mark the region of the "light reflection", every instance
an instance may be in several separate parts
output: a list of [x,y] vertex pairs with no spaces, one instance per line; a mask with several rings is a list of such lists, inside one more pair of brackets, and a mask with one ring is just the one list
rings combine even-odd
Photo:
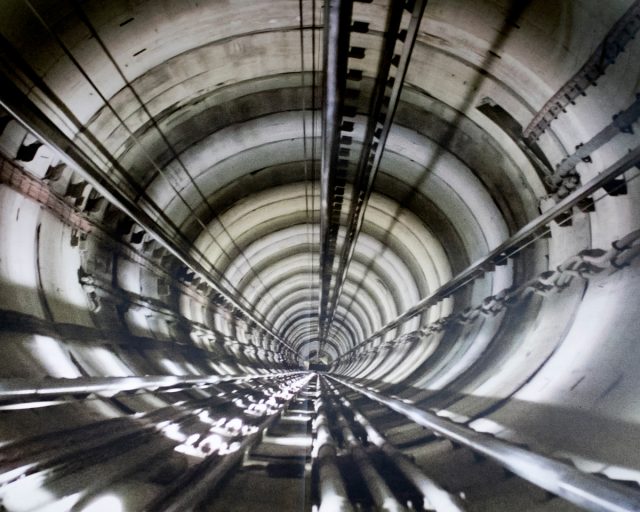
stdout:
[[122,503],[121,499],[116,496],[112,495],[104,495],[90,502],[87,506],[82,509],[82,512],[123,512],[124,509]]
[[207,424],[212,425],[215,423],[210,417],[208,411],[204,410],[197,412],[197,415],[200,421]]
[[176,441],[183,442],[187,439],[186,435],[180,431],[179,425],[175,423],[169,423],[166,427],[161,428],[161,432],[168,438]]
[[239,418],[234,418],[228,422],[225,427],[227,431],[230,435],[236,435],[241,432],[241,431],[243,424],[242,420]]
[[20,403],[5,405],[0,406],[0,411],[4,411],[19,410],[40,408],[52,406],[67,403],[65,400],[52,400],[50,401],[35,401],[24,403]]
[[164,422],[158,425],[161,432],[167,437],[180,443],[173,450],[187,455],[199,458],[204,458],[215,453],[222,455],[232,453],[240,448],[242,442],[236,441],[229,443],[228,440],[233,438],[250,436],[258,432],[259,428],[254,425],[245,424],[241,418],[237,417],[230,418],[222,417],[214,421],[210,416],[209,412],[201,409],[193,413],[198,416],[200,421],[210,426],[208,434],[194,433],[190,435],[181,432],[177,424],[169,422]]
[[8,487],[4,491],[2,495],[2,509],[14,512],[26,512],[34,510],[38,510],[44,512],[64,512],[72,508],[81,496],[79,492],[60,499],[51,491],[46,488],[47,476],[41,473],[25,476],[14,482]]
[[225,455],[233,453],[237,451],[242,447],[241,443],[236,441],[230,444],[225,447],[221,447],[219,451],[220,456],[221,455]]
[[82,493],[75,493],[38,509],[39,512],[66,512],[71,509],[76,502],[80,499]]
[[204,458],[217,452],[222,454],[227,447],[227,444],[222,436],[216,434],[212,434],[206,437],[197,443],[201,436],[198,434],[194,434],[188,438],[186,442],[176,447],[174,451],[199,458]]
[[48,336],[34,335],[32,341],[34,349],[34,353],[38,359],[39,364],[43,366],[50,377],[71,378],[81,377],[79,370],[72,362],[67,353],[56,340]]
[[188,375],[187,371],[183,368],[177,363],[167,358],[163,358],[158,362],[172,375],[181,376]]
[[330,443],[330,438],[329,431],[325,428],[318,428],[315,440],[313,444],[311,455],[312,459],[316,459],[318,457],[320,448],[326,444]]

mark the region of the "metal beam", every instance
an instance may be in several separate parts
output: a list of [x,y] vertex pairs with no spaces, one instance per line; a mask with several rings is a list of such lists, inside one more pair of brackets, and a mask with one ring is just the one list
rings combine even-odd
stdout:
[[341,359],[361,346],[391,330],[436,304],[497,265],[504,264],[508,258],[516,254],[522,246],[529,244],[550,222],[554,221],[609,182],[623,173],[640,164],[640,146],[627,154],[584,185],[578,190],[568,196],[544,213],[524,226],[508,239],[483,257],[468,267],[432,293],[343,354],[337,360]]
[[335,399],[346,409],[353,413],[353,421],[361,426],[367,434],[367,441],[378,448],[396,467],[398,471],[420,491],[423,496],[425,510],[432,510],[452,512],[464,512],[464,505],[458,497],[446,491],[435,481],[424,473],[420,468],[398,449],[389,442],[353,404],[340,394],[336,387],[329,380],[324,379],[333,391]]
[[537,140],[558,116],[565,112],[568,105],[573,104],[582,95],[586,95],[586,90],[597,82],[604,74],[607,67],[614,64],[618,56],[633,39],[640,28],[640,0],[636,0],[614,25],[604,38],[602,43],[598,46],[579,71],[562,86],[546,103],[541,110],[537,113],[523,132],[523,136],[531,140]]
[[[9,77],[4,64],[0,66],[0,105],[28,130],[58,153],[65,163],[84,178],[105,198],[129,216],[168,251],[209,284],[228,304],[276,340],[292,354],[292,359],[296,360],[296,352],[262,318],[258,318],[248,305],[242,303],[243,298],[237,297],[218,283],[212,275],[213,267],[202,255],[197,255],[191,243],[177,227],[155,203],[143,197],[136,201],[120,190],[116,181],[99,167],[79,144],[62,131],[38,106],[17,87]],[[82,127],[76,127],[82,132]]]
[[578,146],[573,154],[561,161],[554,172],[554,176],[561,178],[575,169],[576,165],[589,158],[592,153],[621,133],[632,133],[632,126],[640,117],[640,93],[638,93],[634,102],[624,110],[613,116],[611,123],[601,130],[587,142]]
[[325,4],[324,56],[323,109],[322,128],[321,179],[320,227],[321,239],[320,268],[320,284],[321,288],[319,312],[320,320],[320,346],[318,352],[320,354],[326,333],[326,312],[333,272],[333,266],[347,169],[342,168],[338,169],[339,159],[340,140],[349,45],[349,27],[352,9],[352,0],[327,0]]
[[[365,213],[386,144],[387,139],[399,101],[408,67],[422,17],[428,0],[416,0],[412,5],[411,17],[406,32],[401,31],[402,14],[405,8],[402,2],[392,2],[383,51],[376,79],[363,147],[358,164],[352,195],[345,240],[341,248],[341,252],[334,290],[329,305],[327,314],[328,324],[332,323],[363,221]],[[398,55],[396,52],[398,39],[403,42],[402,49]]]
[[52,378],[38,379],[18,378],[0,379],[0,401],[31,400],[69,395],[93,394],[111,396],[118,393],[145,390],[169,389],[175,387],[207,386],[225,382],[241,382],[254,379],[277,378],[296,375],[300,372],[279,372],[277,373],[235,376],[221,376],[213,375],[188,377],[168,376],[96,377],[85,377],[69,379],[60,378],[56,379]]
[[[331,407],[335,430],[340,432],[344,447],[350,455],[357,468],[377,510],[388,512],[407,512],[406,508],[399,502],[385,480],[374,465],[369,453],[356,436],[336,401],[326,390],[324,395]],[[327,385],[323,380],[323,389]]]
[[622,485],[580,471],[574,467],[515,445],[501,439],[476,432],[468,427],[460,425],[397,399],[391,398],[338,378],[327,376],[331,379],[403,415],[413,422],[466,447],[494,461],[524,479],[587,510],[594,512],[619,512],[640,511],[640,493]]
[[310,374],[301,378],[297,383],[289,384],[285,382],[280,385],[280,390],[292,391],[289,398],[278,403],[277,411],[263,416],[255,431],[239,439],[233,449],[223,454],[219,453],[210,455],[197,465],[192,466],[150,503],[145,506],[145,510],[152,512],[179,512],[195,510],[212,491],[233,469],[239,465],[250,448],[259,442],[264,432],[279,419],[284,411],[314,376]]
[[[353,127],[356,114],[356,107],[344,105],[346,92],[354,99],[361,93],[358,89],[347,89],[347,81],[360,82],[362,70],[349,68],[349,58],[358,60],[364,57],[367,49],[350,46],[350,33],[355,32],[368,32],[368,23],[355,21],[351,23],[352,2],[328,2],[325,7],[326,26],[325,35],[325,67],[322,164],[321,173],[321,282],[319,339],[321,349],[327,338],[334,316],[370,195],[399,99],[411,55],[427,0],[417,0],[409,2],[389,2],[387,19],[379,61],[367,114],[368,118],[362,148],[358,157],[350,160]],[[345,192],[347,169],[352,162],[356,170],[352,189],[344,242],[340,245],[339,267],[335,268],[336,249]],[[412,13],[408,20],[403,15],[406,11]]]
[[318,477],[319,512],[353,512],[346,487],[338,465],[338,445],[331,432],[330,424],[322,397],[317,399],[315,408],[317,416],[315,421],[316,435],[313,452],[319,478]]

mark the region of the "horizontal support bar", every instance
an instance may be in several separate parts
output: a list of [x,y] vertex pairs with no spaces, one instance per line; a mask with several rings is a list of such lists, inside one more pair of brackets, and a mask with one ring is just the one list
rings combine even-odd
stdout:
[[242,376],[218,376],[212,375],[200,377],[155,376],[133,377],[83,377],[75,379],[34,379],[20,378],[0,379],[0,401],[7,400],[38,398],[64,395],[85,394],[101,394],[110,396],[117,393],[135,391],[146,389],[158,389],[182,386],[189,386],[212,385],[224,382],[239,382],[264,378],[274,378],[297,374],[300,372],[280,372],[282,373],[248,375]]

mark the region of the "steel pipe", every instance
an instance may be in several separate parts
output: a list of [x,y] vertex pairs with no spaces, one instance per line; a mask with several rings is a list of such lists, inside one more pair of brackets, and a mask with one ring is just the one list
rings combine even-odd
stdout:
[[77,172],[111,203],[128,215],[169,252],[199,276],[214,290],[225,299],[232,308],[236,309],[262,330],[275,339],[295,357],[296,353],[272,328],[254,314],[249,305],[242,304],[242,298],[236,297],[217,282],[205,264],[211,265],[208,261],[202,262],[195,255],[191,244],[157,205],[143,197],[137,201],[129,197],[118,188],[118,184],[107,176],[82,148],[45,115],[42,110],[17,87],[7,75],[6,69],[7,63],[0,60],[0,105],[28,130],[59,154],[63,161]]
[[319,512],[353,512],[345,486],[337,464],[337,446],[329,427],[329,423],[322,398],[318,398],[316,404],[316,437],[314,444],[313,452],[318,473],[319,491]]
[[359,471],[372,498],[377,510],[388,512],[406,512],[407,509],[398,501],[382,476],[378,473],[369,456],[354,434],[346,419],[337,405],[333,404],[333,412],[336,418],[337,424],[341,431],[343,440],[351,455]]
[[[428,0],[415,0],[410,21],[405,35],[399,60],[389,95],[385,92],[389,85],[390,73],[398,39],[401,20],[404,7],[403,3],[391,3],[390,25],[387,30],[383,52],[376,81],[363,148],[359,159],[344,243],[342,247],[333,295],[330,302],[328,313],[330,323],[333,319],[362,225],[364,216],[386,145],[387,138],[398,106],[405,78],[423,14]],[[381,113],[384,106],[386,109],[380,133],[376,134],[376,127],[381,121]]]
[[601,188],[605,184],[623,173],[640,164],[640,146],[630,152],[571,194],[544,213],[524,226],[508,239],[477,261],[458,274],[442,286],[362,341],[338,357],[337,361],[341,359],[363,345],[374,339],[379,337],[449,296],[462,287],[485,273],[486,269],[502,263],[512,256],[524,245],[528,244],[538,234],[540,230]]
[[195,509],[212,491],[219,483],[236,465],[240,463],[249,449],[258,442],[263,432],[276,421],[302,388],[311,380],[312,375],[308,375],[290,387],[296,388],[292,396],[280,405],[277,412],[266,417],[258,426],[256,431],[244,437],[233,450],[223,455],[212,455],[208,457],[200,464],[190,469],[188,473],[177,481],[164,493],[159,496],[151,503],[144,508],[148,512],[182,512]]
[[330,384],[336,396],[343,406],[354,413],[354,418],[364,429],[367,434],[367,439],[389,458],[406,479],[410,481],[422,494],[424,499],[424,508],[438,512],[464,512],[464,507],[459,499],[446,491],[412,462],[399,450],[386,440],[382,434],[378,432],[365,416],[350,402],[340,394],[334,386]]
[[335,377],[327,377],[403,415],[415,423],[466,447],[497,463],[522,478],[591,512],[621,512],[640,511],[640,493],[631,489],[590,474],[584,473],[573,467],[553,459],[530,451],[503,440],[476,432],[468,427],[460,425],[397,399],[391,398]]
[[331,282],[333,275],[333,266],[339,222],[335,222],[335,190],[340,141],[340,129],[345,88],[349,42],[349,26],[352,8],[352,0],[328,0],[325,4],[324,57],[324,103],[322,119],[322,142],[320,178],[321,184],[320,227],[321,240],[320,269],[321,294],[319,307],[320,325],[320,343],[322,344],[326,335],[326,318]]
[[22,378],[0,379],[0,401],[23,399],[38,399],[45,397],[68,395],[95,394],[109,396],[123,392],[137,391],[145,389],[154,390],[179,386],[203,386],[217,384],[223,382],[240,382],[248,380],[283,377],[296,375],[301,372],[283,372],[279,373],[238,376],[221,376],[187,377],[165,376],[123,377],[84,377],[72,379],[30,379]]

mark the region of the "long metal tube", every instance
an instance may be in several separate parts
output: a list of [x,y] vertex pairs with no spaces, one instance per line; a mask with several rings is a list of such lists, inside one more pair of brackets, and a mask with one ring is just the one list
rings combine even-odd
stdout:
[[218,376],[212,375],[200,377],[158,376],[130,377],[84,377],[72,379],[30,379],[22,378],[0,379],[0,400],[35,399],[54,396],[91,393],[109,396],[121,392],[148,389],[153,390],[178,386],[210,385],[231,381],[240,382],[245,380],[275,378],[295,375],[300,372],[283,372],[268,374],[237,376]]
[[120,192],[115,183],[107,178],[105,174],[93,161],[86,152],[55,124],[9,79],[4,70],[4,66],[0,66],[0,105],[28,130],[58,153],[65,163],[78,173],[109,201],[128,215],[167,250],[198,275],[206,282],[231,305],[264,331],[274,338],[295,357],[296,351],[291,347],[269,326],[228,291],[218,284],[209,271],[193,254],[191,246],[187,243],[178,243],[184,237],[173,225],[163,220],[163,213],[155,211],[156,217],[151,216],[144,206],[153,211],[155,205],[147,201],[140,203]]
[[640,493],[631,489],[580,471],[574,467],[530,451],[500,439],[479,433],[467,427],[462,426],[397,399],[391,398],[338,378],[327,376],[337,382],[405,416],[412,421],[472,450],[494,461],[520,477],[591,512],[621,512],[640,511]]
[[193,510],[207,497],[216,486],[237,464],[241,462],[246,452],[259,440],[262,433],[276,421],[303,387],[311,380],[312,375],[305,376],[291,397],[280,405],[278,411],[264,419],[259,425],[257,430],[251,434],[244,437],[232,451],[223,455],[212,455],[208,457],[200,464],[192,469],[182,478],[173,485],[163,494],[159,496],[150,504],[145,507],[146,511],[167,512],[181,512]]
[[[166,437],[160,433],[167,425],[186,429],[192,433],[206,433],[209,429],[209,425],[202,423],[199,418],[201,411],[214,410],[220,399],[217,392],[215,397],[191,400],[187,404],[178,404],[134,418],[119,418],[61,432],[56,435],[38,436],[0,449],[0,480],[6,484],[2,490],[16,495],[27,480],[45,481],[49,485],[62,490],[61,499],[73,494],[79,500],[74,510],[110,484],[148,467],[150,461],[173,453],[178,439]],[[291,378],[279,379],[280,390],[294,390],[311,377],[300,378],[294,383]],[[259,389],[264,396],[280,396],[279,388],[271,388],[268,378]],[[98,480],[87,479],[84,470],[94,471],[98,462],[103,467]],[[257,388],[253,386],[234,387],[234,391],[244,388],[246,395],[252,395]],[[288,403],[292,395],[279,398],[282,407]]]
[[6,485],[28,473],[31,474],[64,464],[70,461],[78,462],[79,458],[94,453],[110,453],[115,452],[114,448],[128,440],[134,440],[148,439],[150,434],[156,431],[158,423],[169,421],[178,424],[193,418],[193,409],[211,406],[211,399],[191,401],[188,407],[175,408],[171,406],[138,416],[134,422],[129,418],[120,418],[100,421],[77,428],[67,429],[43,436],[38,436],[9,444],[0,448],[0,485]]
[[316,404],[316,437],[313,452],[317,465],[319,488],[319,512],[353,512],[345,486],[337,464],[337,445],[332,435],[322,398],[318,398]]
[[[392,12],[392,24],[386,36],[384,53],[376,81],[376,87],[373,100],[374,104],[367,127],[363,149],[360,157],[344,243],[341,249],[341,255],[337,272],[335,288],[329,306],[328,314],[330,323],[333,319],[362,225],[364,216],[386,145],[387,138],[399,103],[404,82],[422,18],[428,0],[415,0],[410,23],[408,27],[390,94],[386,98],[385,91],[389,82],[389,74],[398,36],[398,30],[404,6],[392,3],[391,7],[399,12]],[[375,131],[380,119],[380,114],[385,102],[387,110],[380,134],[376,136]]]
[[322,142],[320,178],[321,184],[320,222],[321,250],[320,256],[321,292],[319,309],[320,321],[320,343],[324,338],[326,309],[329,297],[333,266],[337,227],[331,218],[334,207],[335,191],[335,175],[338,162],[340,133],[346,76],[349,27],[352,5],[352,0],[327,0],[325,4],[324,57],[324,101],[322,121]]
[[[89,461],[94,457],[105,459],[131,450],[131,446],[152,441],[160,424],[187,425],[195,422],[195,411],[212,409],[221,403],[229,402],[230,398],[224,399],[220,397],[220,386],[212,396],[193,400],[183,404],[175,404],[137,416],[135,419],[123,417],[100,421],[79,427],[14,442],[0,448],[0,484],[6,485],[28,473],[42,475],[71,461],[75,464],[82,460]],[[244,390],[247,395],[253,394],[255,388],[268,390],[271,379],[255,377],[262,381],[262,386],[252,383],[248,387],[244,378],[236,379],[232,387],[234,391]],[[290,374],[279,376],[279,381],[290,379]],[[57,470],[55,475],[62,474]]]
[[556,168],[554,175],[562,177],[575,168],[577,164],[590,155],[599,148],[621,133],[631,129],[631,125],[637,121],[640,116],[640,93],[638,93],[634,102],[629,107],[615,115],[611,123],[609,124],[585,143],[579,146],[573,154],[563,160]]
[[537,140],[558,116],[567,111],[566,107],[573,102],[589,88],[595,85],[600,77],[606,72],[607,67],[613,64],[617,57],[634,38],[640,27],[638,20],[640,16],[640,4],[637,0],[632,3],[628,9],[616,22],[583,65],[545,104],[542,108],[533,118],[523,132],[523,136],[531,140]]
[[640,164],[640,146],[627,154],[588,182],[582,187],[568,196],[544,213],[524,226],[508,239],[483,257],[458,274],[442,286],[362,341],[339,356],[337,360],[341,359],[361,346],[393,329],[418,314],[447,297],[477,277],[483,275],[486,269],[503,262],[509,257],[516,253],[521,246],[528,243],[547,225],[586,198],[590,196],[608,182],[623,173]]
[[[406,512],[407,509],[398,501],[384,479],[378,472],[374,466],[369,456],[354,434],[348,422],[340,410],[338,405],[333,403],[333,410],[338,426],[341,431],[343,439],[359,471],[372,498],[377,510],[388,512]],[[331,397],[329,401],[335,401]]]
[[367,434],[367,439],[382,451],[394,464],[397,468],[423,495],[425,509],[434,510],[438,512],[464,512],[464,508],[459,499],[446,491],[412,462],[399,450],[387,441],[384,437],[354,405],[341,395],[334,386],[330,384],[339,400],[344,407],[354,413],[354,420],[362,426]]

